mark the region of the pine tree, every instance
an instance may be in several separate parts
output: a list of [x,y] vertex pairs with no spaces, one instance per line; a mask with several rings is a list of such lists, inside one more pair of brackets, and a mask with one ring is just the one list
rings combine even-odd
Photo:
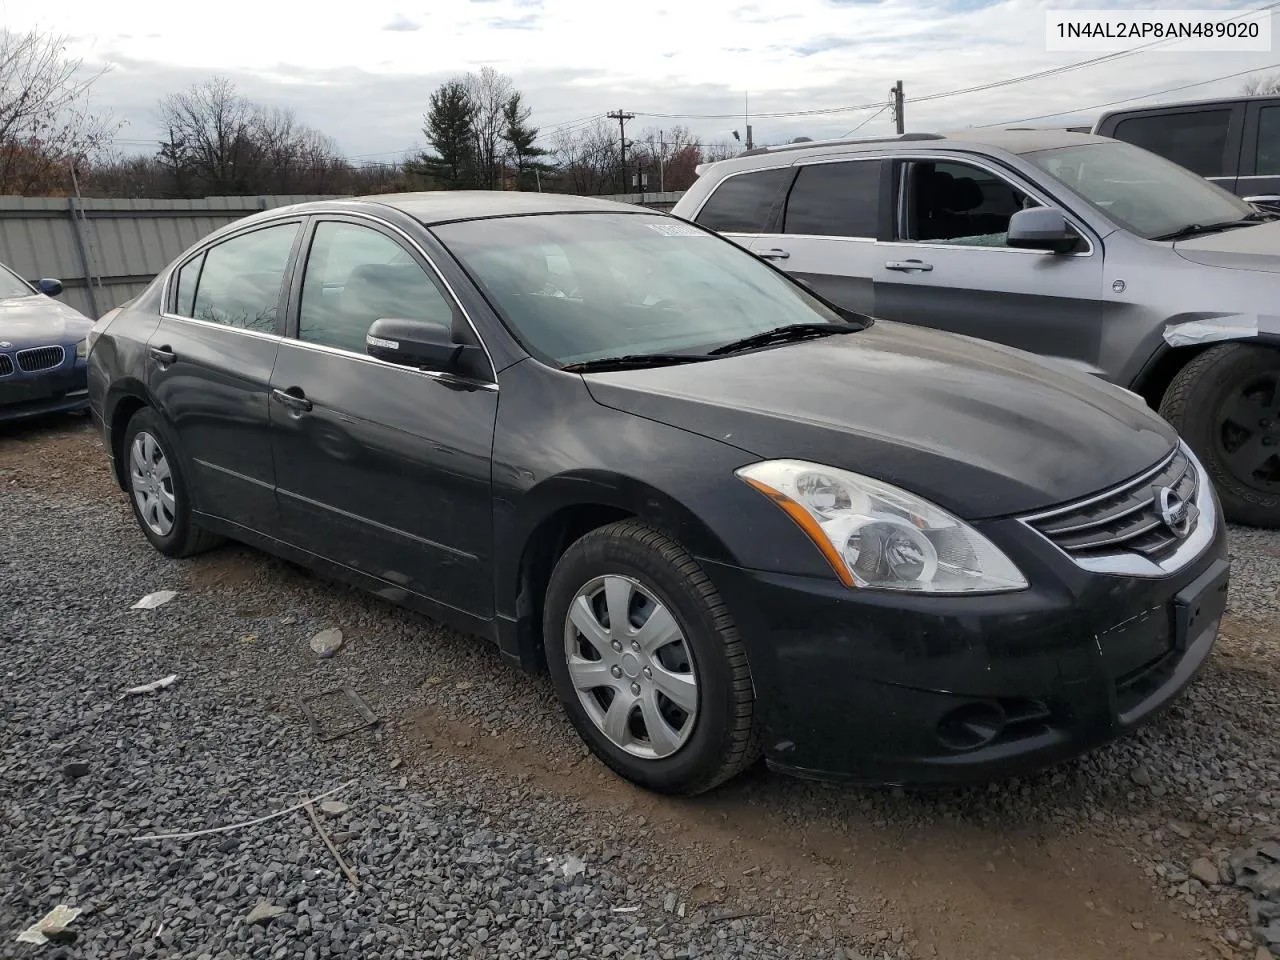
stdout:
[[417,173],[430,177],[446,189],[466,189],[476,185],[473,124],[475,109],[466,85],[461,79],[453,79],[444,83],[431,95],[429,110],[425,117],[424,134],[435,155],[424,153],[419,160],[406,166],[411,173]]
[[524,105],[520,92],[514,92],[506,102],[503,109],[503,126],[502,139],[507,145],[507,157],[516,174],[517,189],[524,189],[532,185],[531,181],[536,177],[535,171],[546,171],[552,168],[538,159],[550,152],[537,146],[538,130],[528,124],[532,110]]

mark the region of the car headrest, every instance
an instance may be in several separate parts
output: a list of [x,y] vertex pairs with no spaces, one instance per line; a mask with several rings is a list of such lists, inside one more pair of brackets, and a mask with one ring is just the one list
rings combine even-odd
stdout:
[[952,180],[946,197],[945,206],[949,211],[958,213],[972,210],[983,204],[984,196],[976,181],[969,177],[959,177]]

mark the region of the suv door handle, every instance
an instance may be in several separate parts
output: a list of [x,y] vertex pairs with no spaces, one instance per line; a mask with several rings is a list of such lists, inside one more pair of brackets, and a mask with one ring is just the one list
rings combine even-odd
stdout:
[[757,255],[763,259],[774,260],[781,260],[788,259],[790,255],[786,250],[775,248],[761,251]]
[[905,272],[930,272],[933,268],[932,264],[926,263],[917,259],[910,259],[901,261],[889,261],[885,263],[885,268],[892,271]]
[[307,412],[313,408],[313,403],[305,397],[305,392],[299,387],[295,386],[287,389],[274,388],[271,392],[273,399],[296,411]]
[[148,352],[151,358],[162,364],[172,364],[177,360],[176,355],[172,349],[167,345],[158,347],[149,347]]

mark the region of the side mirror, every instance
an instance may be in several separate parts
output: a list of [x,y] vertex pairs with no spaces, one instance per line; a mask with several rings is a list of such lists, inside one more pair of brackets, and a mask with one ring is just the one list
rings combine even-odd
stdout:
[[59,279],[45,278],[37,281],[35,285],[37,290],[41,293],[51,297],[57,297],[63,292],[63,285]]
[[488,376],[483,351],[478,345],[463,342],[450,326],[414,319],[380,318],[371,325],[366,336],[366,352],[372,357],[392,363],[439,372],[449,372],[472,378],[483,378]]
[[1079,237],[1059,210],[1049,207],[1034,207],[1016,212],[1010,219],[1007,235],[1007,246],[1012,248],[1042,250],[1061,254],[1073,252],[1079,244]]

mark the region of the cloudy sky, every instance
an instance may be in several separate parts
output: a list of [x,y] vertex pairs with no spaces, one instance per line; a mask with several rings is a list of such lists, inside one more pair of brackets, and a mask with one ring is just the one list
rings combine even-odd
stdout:
[[[956,96],[910,101],[1091,59],[1097,53],[1046,53],[1046,8],[1117,6],[1100,1],[1040,3],[1028,0],[655,0],[634,5],[578,0],[368,0],[332,6],[227,0],[201,5],[154,0],[109,4],[96,0],[0,0],[0,21],[11,29],[38,27],[67,35],[70,50],[91,68],[110,67],[95,89],[95,104],[127,122],[118,142],[122,152],[148,150],[157,136],[156,99],[217,73],[231,78],[249,97],[295,110],[301,119],[336,138],[347,156],[387,161],[422,143],[422,114],[430,91],[448,76],[489,64],[512,77],[535,111],[534,120],[545,132],[620,108],[638,114],[627,133],[682,122],[705,142],[724,140],[738,127],[747,95],[757,142],[778,142],[796,136],[840,136],[866,121],[858,135],[892,131],[888,111],[841,109],[885,102],[892,82],[905,81],[907,130],[930,130],[1015,121],[1061,111],[1079,111],[1035,122],[1055,124],[1094,118],[1100,105],[1125,98],[1188,99],[1235,93],[1246,78],[1237,76],[1151,98],[1150,94],[1258,68],[1280,76],[1280,27],[1274,52],[1187,52],[1178,42],[1069,72]],[[1246,10],[1264,5],[1204,0],[1191,4],[1167,1],[1145,7]],[[801,117],[777,114],[839,109]]]

